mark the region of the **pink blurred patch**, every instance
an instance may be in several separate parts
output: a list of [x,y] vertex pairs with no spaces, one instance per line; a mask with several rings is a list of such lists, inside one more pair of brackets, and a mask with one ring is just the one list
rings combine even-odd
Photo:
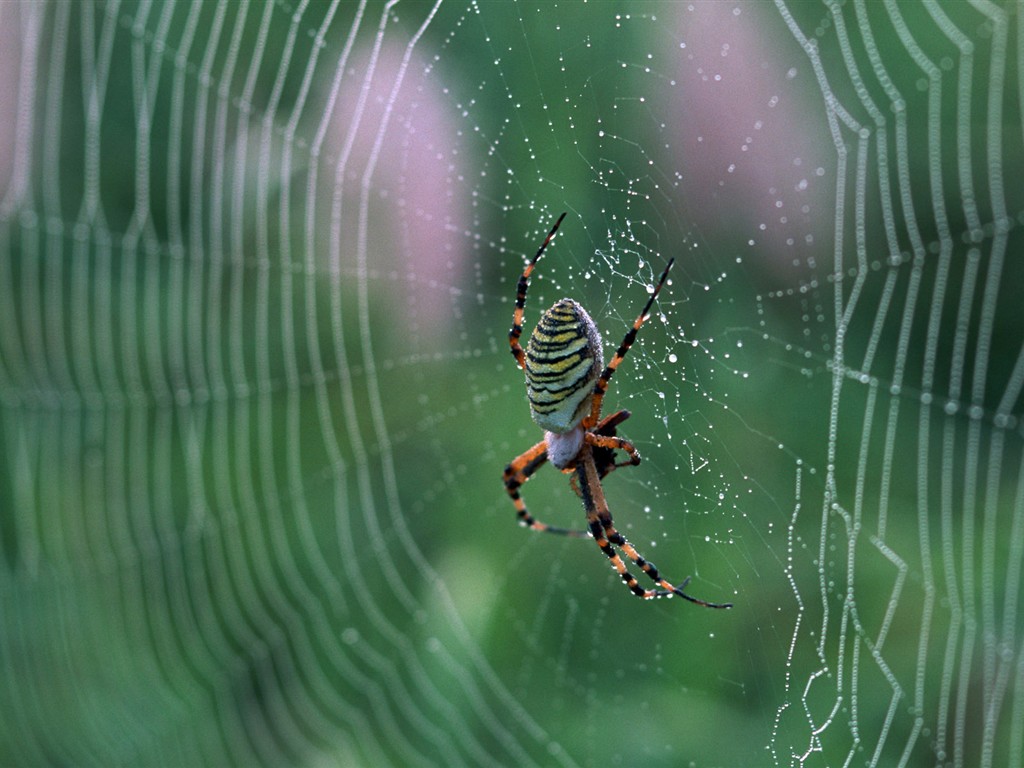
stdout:
[[5,3],[0,12],[0,215],[8,216],[19,207],[27,192],[33,142],[34,106],[32,101],[37,83],[36,62],[38,50],[41,17],[46,8],[40,4]]
[[331,271],[336,270],[343,281],[351,278],[359,266],[356,237],[364,177],[369,167],[369,225],[366,264],[372,291],[378,292],[386,309],[401,313],[413,327],[428,327],[451,317],[453,300],[466,280],[467,261],[471,259],[469,185],[459,180],[465,174],[458,131],[451,117],[452,105],[443,97],[441,76],[415,49],[402,75],[406,39],[384,41],[376,62],[372,62],[370,47],[354,53],[335,108],[326,161],[320,171],[327,199],[334,195],[335,174],[340,163],[344,166],[340,252],[331,254]]
[[682,94],[676,113],[677,145],[682,146],[684,181],[690,210],[707,236],[727,231],[749,232],[758,247],[767,245],[772,252],[798,258],[811,247],[817,252],[832,249],[828,228],[833,216],[823,209],[834,205],[834,154],[811,65],[785,25],[769,5],[711,2],[674,5],[676,36],[680,42],[677,77]]

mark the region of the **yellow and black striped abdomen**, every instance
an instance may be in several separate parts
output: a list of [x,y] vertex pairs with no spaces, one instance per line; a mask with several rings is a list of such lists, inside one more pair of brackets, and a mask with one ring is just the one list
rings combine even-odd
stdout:
[[572,299],[561,299],[542,315],[527,344],[525,373],[532,418],[543,429],[557,433],[564,433],[576,427],[589,410],[594,384],[600,375],[603,364],[600,335],[593,321],[584,309]]

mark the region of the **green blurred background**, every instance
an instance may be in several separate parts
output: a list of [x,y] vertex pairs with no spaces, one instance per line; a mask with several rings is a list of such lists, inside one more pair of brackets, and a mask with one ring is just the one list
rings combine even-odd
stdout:
[[[175,3],[4,3],[0,13],[0,521],[0,763],[15,765],[1019,765],[1024,754],[1024,651],[1020,599],[1024,514],[1020,413],[1022,319],[1018,301],[1022,153],[1020,4],[773,3]],[[562,295],[579,299],[597,321],[610,357],[669,257],[677,263],[605,403],[634,413],[621,429],[645,459],[604,482],[618,528],[691,595],[736,604],[730,612],[631,597],[593,544],[518,529],[500,478],[504,465],[539,439],[507,341],[518,273],[561,211],[569,214],[532,281],[525,328]],[[574,528],[584,517],[566,477],[547,467],[522,492],[538,519]]]

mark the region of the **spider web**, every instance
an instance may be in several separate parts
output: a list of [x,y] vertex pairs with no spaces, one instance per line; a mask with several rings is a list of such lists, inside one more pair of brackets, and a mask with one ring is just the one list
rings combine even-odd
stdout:
[[[1024,627],[1019,617],[1024,549],[1024,471],[1019,400],[1024,377],[1019,290],[1024,46],[1018,3],[849,3],[68,3],[0,4],[0,538],[0,764],[680,765],[1022,765],[1024,749]],[[507,343],[518,272],[563,209],[565,223],[533,275],[524,328],[562,295],[579,299],[598,323],[610,358],[668,258],[676,257],[670,280],[611,386],[605,407],[633,412],[621,428],[645,460],[604,480],[617,527],[668,576],[699,598],[736,604],[730,612],[631,597],[593,544],[520,530],[499,479],[504,465],[539,439]],[[555,525],[579,527],[583,512],[565,477],[547,467],[522,489],[532,514]]]

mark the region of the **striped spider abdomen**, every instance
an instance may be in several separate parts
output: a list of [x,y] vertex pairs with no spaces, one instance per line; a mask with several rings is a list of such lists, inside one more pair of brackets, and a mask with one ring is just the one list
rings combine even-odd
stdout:
[[568,297],[557,302],[542,315],[528,342],[525,359],[525,374],[532,419],[544,430],[558,434],[572,431],[590,411],[595,384],[603,367],[602,343],[600,334],[593,320],[579,303]]

